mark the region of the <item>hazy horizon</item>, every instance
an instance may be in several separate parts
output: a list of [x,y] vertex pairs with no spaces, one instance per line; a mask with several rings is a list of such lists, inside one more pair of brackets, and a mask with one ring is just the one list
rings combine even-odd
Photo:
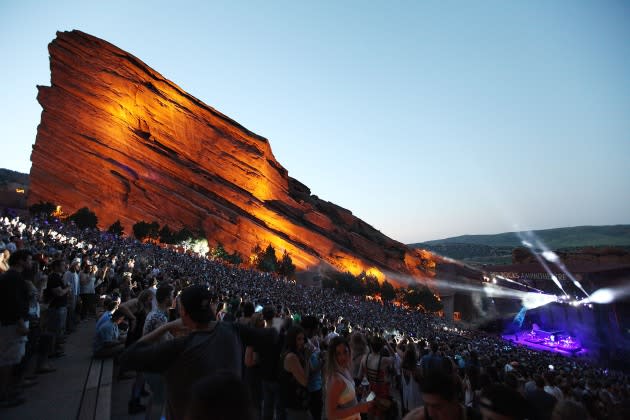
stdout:
[[[424,240],[422,241],[417,241],[405,242],[406,245],[428,242],[444,240],[457,237],[464,236],[490,236],[515,233],[518,231],[502,231],[500,232],[478,233],[466,233],[456,234],[448,237],[444,237]],[[561,226],[541,229],[533,228],[527,230],[532,231],[539,231],[561,229],[588,227],[620,226],[629,226],[630,223],[616,223],[608,225],[609,224],[601,225],[587,225],[565,226]],[[20,172],[10,168],[0,168],[1,169],[6,169],[21,173],[21,174],[30,175],[27,173]]]

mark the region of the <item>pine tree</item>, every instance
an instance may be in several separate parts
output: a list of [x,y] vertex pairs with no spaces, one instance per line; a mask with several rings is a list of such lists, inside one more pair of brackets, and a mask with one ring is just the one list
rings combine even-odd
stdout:
[[124,229],[120,221],[121,220],[118,220],[112,224],[108,229],[108,232],[118,236],[122,236],[124,233]]
[[270,243],[262,255],[262,258],[259,259],[258,265],[258,269],[265,272],[275,272],[278,264],[277,258],[275,254],[275,250]]
[[70,216],[69,220],[73,221],[79,229],[84,229],[88,228],[93,229],[97,227],[98,219],[95,213],[88,208],[87,207],[83,207]]
[[296,269],[295,265],[294,265],[290,256],[285,249],[282,258],[278,266],[277,270],[278,274],[289,278],[293,277]]
[[227,252],[224,248],[222,243],[218,242],[216,246],[212,248],[210,254],[211,258],[221,260],[228,260],[229,256]]
[[160,242],[167,244],[173,244],[175,243],[174,238],[174,233],[170,228],[167,224],[159,230],[159,238]]
[[385,301],[390,301],[394,299],[396,294],[393,285],[386,280],[381,284],[381,296],[384,302]]

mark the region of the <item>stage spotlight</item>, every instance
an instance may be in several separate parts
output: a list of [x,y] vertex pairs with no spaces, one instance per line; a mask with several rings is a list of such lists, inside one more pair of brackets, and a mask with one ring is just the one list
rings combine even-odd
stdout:
[[599,289],[592,294],[589,298],[585,299],[585,303],[591,303],[606,304],[610,303],[614,300],[615,296],[613,290],[609,289]]
[[555,252],[548,250],[542,252],[542,256],[548,261],[553,263],[557,263],[560,261],[559,257]]
[[523,297],[522,300],[522,306],[529,310],[536,308],[547,304],[551,302],[556,301],[556,295],[550,295],[544,294],[527,292]]

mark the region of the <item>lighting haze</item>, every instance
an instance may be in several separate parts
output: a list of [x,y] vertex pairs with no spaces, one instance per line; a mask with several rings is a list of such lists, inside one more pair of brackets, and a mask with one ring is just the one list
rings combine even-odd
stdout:
[[47,46],[59,31],[77,29],[106,40],[134,55],[196,97],[269,141],[275,156],[292,176],[310,187],[313,194],[340,205],[392,238],[407,243],[472,233],[478,234],[511,231],[516,224],[523,230],[585,225],[625,224],[629,222],[630,151],[630,4],[607,0],[596,2],[553,1],[503,2],[406,1],[391,3],[350,1],[294,2],[218,2],[114,1],[106,2],[0,2],[0,77],[4,84],[0,112],[1,142],[0,167],[29,173],[31,149],[42,110],[36,100],[36,85],[51,85]]

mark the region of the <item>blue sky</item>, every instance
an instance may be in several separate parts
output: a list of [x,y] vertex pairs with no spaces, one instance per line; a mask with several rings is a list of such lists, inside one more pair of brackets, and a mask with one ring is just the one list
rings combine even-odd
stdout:
[[0,111],[0,166],[28,173],[41,109],[36,100],[36,85],[50,84],[47,45],[59,30],[78,29],[104,39],[133,54],[196,97],[270,141],[275,156],[293,177],[308,185],[315,195],[343,206],[385,234],[406,243],[458,235],[582,225],[630,223],[630,3],[623,1],[318,1],[231,1],[215,2],[169,1],[47,2],[0,0],[0,79],[4,82]]

